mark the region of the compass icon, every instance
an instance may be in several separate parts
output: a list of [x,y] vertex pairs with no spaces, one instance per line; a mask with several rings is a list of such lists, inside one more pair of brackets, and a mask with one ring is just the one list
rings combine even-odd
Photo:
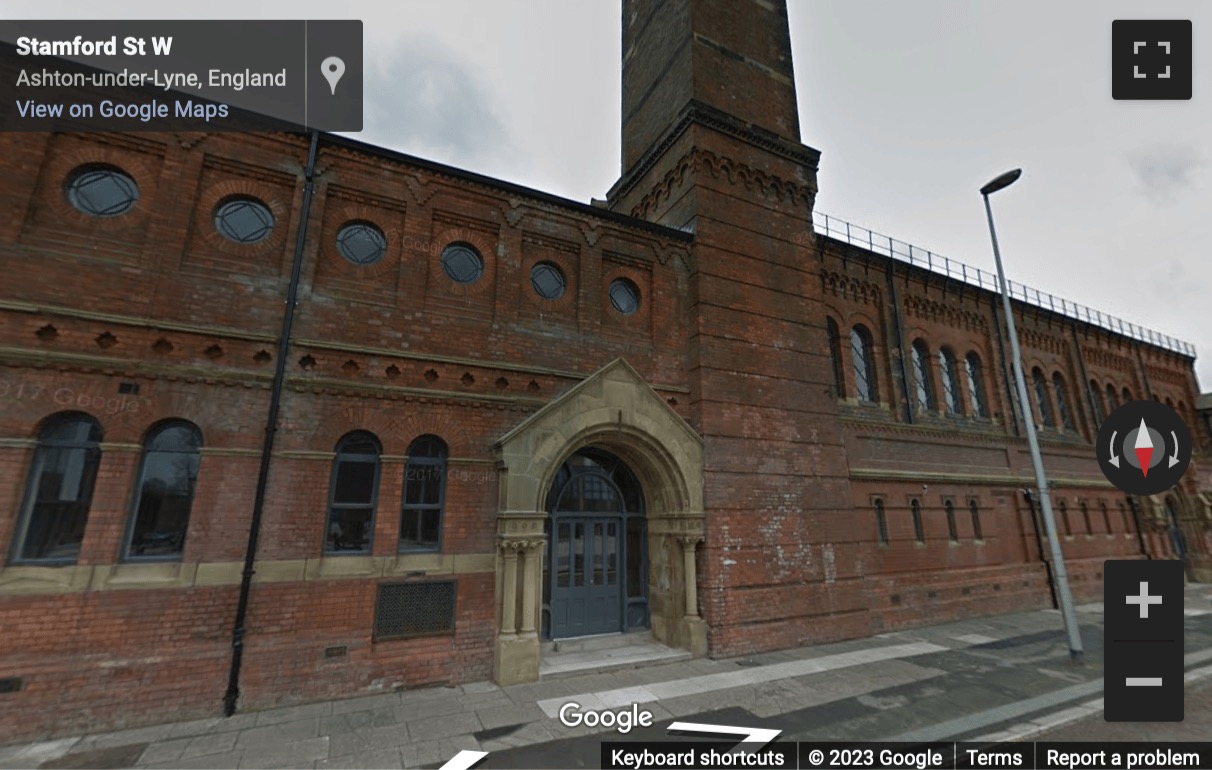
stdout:
[[1173,409],[1156,401],[1132,401],[1117,408],[1105,421],[1099,431],[1097,449],[1100,466],[1106,478],[1120,490],[1133,495],[1152,495],[1161,493],[1176,485],[1190,463],[1190,431]]

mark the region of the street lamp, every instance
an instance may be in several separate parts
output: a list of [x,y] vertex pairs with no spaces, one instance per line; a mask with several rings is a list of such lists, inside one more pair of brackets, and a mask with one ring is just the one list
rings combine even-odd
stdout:
[[999,251],[989,196],[1013,184],[1022,174],[1021,169],[1014,169],[995,178],[980,189],[985,204],[1012,353],[1014,371],[1020,408],[1024,421],[1038,489],[1041,512],[1050,546],[1054,579],[1063,620],[1067,632],[1071,657],[1077,660],[1083,653],[1083,646],[1053,513],[1048,484],[1045,474],[1024,375],[1020,348],[1006,280]]

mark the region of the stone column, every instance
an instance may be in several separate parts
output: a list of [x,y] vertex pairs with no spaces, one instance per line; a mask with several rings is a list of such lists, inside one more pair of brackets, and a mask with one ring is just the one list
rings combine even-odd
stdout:
[[696,532],[684,532],[677,537],[682,546],[684,562],[685,612],[680,625],[681,646],[690,650],[693,656],[698,657],[706,655],[708,650],[706,624],[699,614],[697,595],[697,573],[695,563],[695,556],[698,543],[703,541],[703,534]]
[[523,599],[522,604],[521,635],[528,638],[536,636],[535,622],[538,599],[542,587],[539,566],[545,541],[541,540],[519,541],[519,547],[524,550]]
[[695,534],[678,536],[682,544],[684,559],[685,592],[686,604],[685,617],[690,620],[699,618],[697,603],[697,579],[695,561],[696,546],[702,540],[702,536]]
[[517,563],[519,554],[517,541],[504,540],[500,543],[503,551],[504,569],[502,592],[501,632],[502,638],[515,638],[517,633],[516,616],[517,594]]

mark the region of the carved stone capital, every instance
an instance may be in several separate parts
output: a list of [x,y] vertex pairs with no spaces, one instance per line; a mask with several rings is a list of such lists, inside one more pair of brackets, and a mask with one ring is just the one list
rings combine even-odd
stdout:
[[704,542],[704,536],[700,534],[679,534],[677,538],[684,548],[691,550],[695,549],[699,543]]

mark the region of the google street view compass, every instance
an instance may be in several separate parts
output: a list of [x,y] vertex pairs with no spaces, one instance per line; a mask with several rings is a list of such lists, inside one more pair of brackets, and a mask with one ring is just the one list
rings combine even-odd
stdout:
[[1098,434],[1097,453],[1101,469],[1107,479],[1120,490],[1132,495],[1155,495],[1176,486],[1191,461],[1191,442],[1189,429],[1173,409],[1159,402],[1142,400],[1129,402],[1116,409],[1103,424]]

